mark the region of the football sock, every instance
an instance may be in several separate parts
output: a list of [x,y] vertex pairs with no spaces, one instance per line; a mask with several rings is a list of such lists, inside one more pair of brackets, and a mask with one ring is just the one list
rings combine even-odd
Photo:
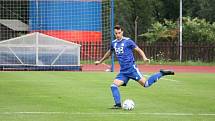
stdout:
[[150,86],[163,76],[161,72],[157,72],[159,73],[156,73],[149,77],[147,81],[145,83],[144,87],[149,87]]
[[121,102],[119,90],[117,85],[113,84],[112,83],[111,88],[112,94],[114,98],[115,104],[121,104]]

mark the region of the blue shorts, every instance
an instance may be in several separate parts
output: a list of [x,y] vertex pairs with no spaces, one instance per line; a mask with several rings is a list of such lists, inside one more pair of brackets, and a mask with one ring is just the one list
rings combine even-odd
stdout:
[[135,65],[133,70],[132,68],[131,71],[125,72],[127,73],[121,72],[117,75],[115,79],[117,79],[122,81],[125,83],[121,86],[126,86],[129,80],[132,79],[136,81],[138,81],[143,77],[138,68],[137,69]]

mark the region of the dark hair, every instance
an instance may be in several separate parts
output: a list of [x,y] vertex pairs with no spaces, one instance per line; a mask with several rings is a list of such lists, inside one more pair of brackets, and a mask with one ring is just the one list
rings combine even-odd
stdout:
[[119,25],[115,25],[114,28],[115,29],[120,30],[120,28],[123,32],[123,28]]

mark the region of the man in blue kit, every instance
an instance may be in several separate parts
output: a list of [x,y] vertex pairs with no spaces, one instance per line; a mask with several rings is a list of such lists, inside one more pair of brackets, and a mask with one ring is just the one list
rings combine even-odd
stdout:
[[146,57],[144,52],[129,38],[125,37],[123,37],[123,30],[121,26],[120,25],[116,25],[114,28],[114,32],[116,39],[111,43],[111,47],[100,60],[95,62],[96,66],[98,64],[100,64],[110,56],[112,51],[114,51],[119,63],[120,67],[120,71],[119,73],[114,80],[112,86],[111,84],[111,89],[115,104],[113,108],[120,109],[121,107],[121,100],[120,93],[118,88],[121,86],[126,86],[130,78],[136,81],[141,85],[144,87],[148,87],[150,86],[163,76],[168,75],[174,75],[174,72],[169,70],[162,70],[161,68],[160,72],[156,73],[152,75],[147,79],[144,77],[142,75],[138,69],[135,63],[133,52],[133,50],[137,51],[145,62],[150,62],[150,60]]

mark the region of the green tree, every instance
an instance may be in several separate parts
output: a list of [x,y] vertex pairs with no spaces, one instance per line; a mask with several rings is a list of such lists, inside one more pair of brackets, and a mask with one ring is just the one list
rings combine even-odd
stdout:
[[179,0],[152,0],[152,3],[154,15],[155,19],[160,21],[161,20],[166,19],[170,19],[174,20],[178,19],[179,15]]
[[[183,41],[190,42],[215,42],[215,22],[211,23],[206,21],[205,19],[200,19],[196,18],[192,19],[191,17],[183,17]],[[170,41],[168,40],[174,41],[178,41],[177,35],[179,34],[178,31],[177,23],[173,21],[169,20],[164,20],[164,22],[157,22],[153,23],[149,30],[145,33],[141,35],[146,38],[146,40],[150,42],[163,41]]]
[[[118,24],[122,25],[125,29],[125,36],[132,37],[130,38],[134,39],[135,24],[135,20],[138,15],[138,36],[139,34],[147,32],[153,23],[160,22],[160,24],[164,24],[165,23],[165,19],[170,20],[174,23],[179,20],[179,4],[180,0],[115,0],[115,23]],[[215,0],[183,0],[183,16],[189,16],[193,18],[197,17],[201,19],[204,19],[210,23],[213,23],[215,20]],[[178,27],[178,25],[176,22],[176,27]],[[154,27],[157,25],[153,25]]]
[[135,34],[135,21],[138,15],[138,21],[137,19],[138,25],[138,34],[142,33],[148,29],[153,22],[153,10],[151,4],[151,0],[115,0],[115,17],[114,15],[115,20],[115,24],[119,24],[123,26],[125,30],[125,36],[128,36],[134,39]]
[[208,20],[206,21],[214,22],[215,20],[215,0],[183,0],[183,12],[184,16],[189,16],[193,18],[197,17],[200,18]]
[[183,33],[183,41],[201,42],[215,42],[215,23],[213,23],[211,24],[204,19],[200,19],[196,18],[192,19],[189,17],[184,17],[183,20],[184,20]]

